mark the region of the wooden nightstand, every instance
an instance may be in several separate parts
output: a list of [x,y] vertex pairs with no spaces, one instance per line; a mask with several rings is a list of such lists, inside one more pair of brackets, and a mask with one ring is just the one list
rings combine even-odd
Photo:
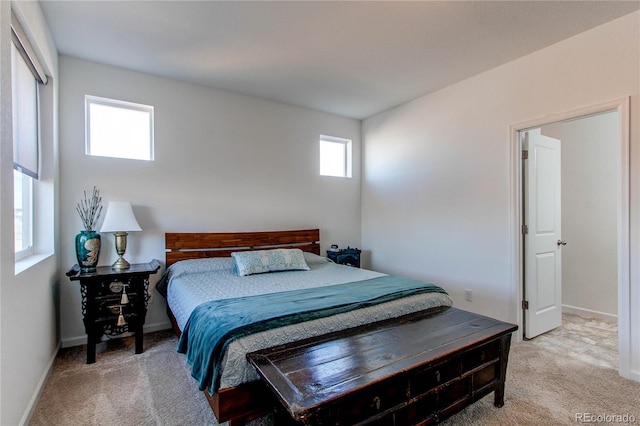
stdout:
[[130,331],[135,333],[135,354],[143,353],[143,330],[149,297],[148,289],[149,283],[149,274],[155,274],[161,266],[155,259],[148,263],[138,264],[131,264],[131,268],[124,270],[114,270],[109,266],[99,266],[95,272],[82,272],[77,264],[65,274],[73,281],[80,281],[80,287],[82,298],[82,310],[84,323],[87,336],[87,364],[95,362],[96,345],[104,334],[114,336]]

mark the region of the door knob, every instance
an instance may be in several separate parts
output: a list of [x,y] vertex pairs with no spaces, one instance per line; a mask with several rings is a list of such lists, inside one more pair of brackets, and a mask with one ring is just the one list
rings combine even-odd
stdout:
[[567,242],[563,240],[558,240],[557,243],[558,247],[562,245],[563,246],[567,244]]

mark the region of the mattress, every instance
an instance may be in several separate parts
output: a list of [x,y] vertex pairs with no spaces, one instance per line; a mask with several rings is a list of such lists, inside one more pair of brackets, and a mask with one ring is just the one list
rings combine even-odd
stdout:
[[[335,264],[326,258],[309,253],[304,253],[306,263],[309,267],[309,271],[290,271],[241,276],[237,275],[233,258],[218,258],[185,260],[172,265],[163,277],[158,288],[163,293],[180,329],[183,330],[193,310],[201,304],[208,301],[327,286],[367,280],[385,275],[377,272]],[[246,360],[246,353],[300,339],[307,338],[425,310],[451,306],[452,302],[448,295],[441,293],[426,293],[327,317],[264,331],[232,341],[229,345],[222,361],[221,389],[260,379]]]

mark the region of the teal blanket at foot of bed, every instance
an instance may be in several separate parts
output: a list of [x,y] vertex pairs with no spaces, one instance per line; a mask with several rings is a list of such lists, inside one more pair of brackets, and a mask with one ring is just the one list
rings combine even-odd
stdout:
[[265,330],[320,318],[386,302],[417,294],[435,292],[447,294],[441,287],[415,280],[394,276],[384,276],[367,280],[323,287],[212,301],[201,304],[193,311],[182,333],[177,350],[187,355],[187,362],[192,368],[192,375],[199,383],[200,390],[209,389],[212,393],[218,390],[221,374],[220,366],[225,350],[231,341],[247,335]]

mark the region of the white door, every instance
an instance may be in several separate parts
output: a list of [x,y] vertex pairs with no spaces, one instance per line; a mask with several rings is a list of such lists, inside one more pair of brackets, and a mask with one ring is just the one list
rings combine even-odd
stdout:
[[561,167],[560,140],[555,139],[542,135],[539,128],[524,133],[524,146],[528,158],[524,160],[524,222],[525,226],[524,239],[525,264],[524,273],[524,338],[532,338],[560,326],[562,322],[561,309],[561,253],[564,243],[561,233]]

